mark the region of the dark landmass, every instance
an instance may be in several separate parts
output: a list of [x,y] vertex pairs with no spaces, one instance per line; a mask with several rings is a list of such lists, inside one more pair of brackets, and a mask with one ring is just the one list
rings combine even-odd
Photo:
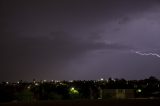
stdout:
[[27,103],[23,102],[15,103],[6,103],[0,104],[2,106],[159,106],[160,102],[160,100],[158,99],[126,99],[124,100],[68,100],[52,101],[45,101],[37,102]]

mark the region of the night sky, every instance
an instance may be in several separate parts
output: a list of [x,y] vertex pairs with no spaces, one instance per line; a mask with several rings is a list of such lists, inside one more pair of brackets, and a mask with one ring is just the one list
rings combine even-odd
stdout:
[[0,69],[0,81],[32,80],[34,78],[38,80],[44,79],[49,80],[88,80],[111,77],[114,78],[137,79],[142,79],[151,76],[160,77],[160,1],[158,0],[0,0],[0,62],[1,60]]

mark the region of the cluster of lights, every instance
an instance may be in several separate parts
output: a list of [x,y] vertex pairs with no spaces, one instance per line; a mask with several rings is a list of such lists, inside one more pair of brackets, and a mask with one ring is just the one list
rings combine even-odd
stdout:
[[109,79],[114,82],[117,81],[113,78]]
[[[103,78],[99,78],[101,79],[97,81],[104,81],[109,82],[109,80]],[[112,78],[111,80],[115,82],[116,80]]]
[[70,89],[70,93],[73,94],[79,94],[78,90],[77,90],[73,87],[71,88]]
[[66,85],[64,83],[61,82],[58,84],[62,85]]
[[94,84],[95,83],[98,81],[94,80]]

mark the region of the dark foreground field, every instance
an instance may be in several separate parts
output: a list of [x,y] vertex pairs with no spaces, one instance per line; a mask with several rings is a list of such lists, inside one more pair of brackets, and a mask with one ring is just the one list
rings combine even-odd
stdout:
[[39,102],[27,103],[6,103],[0,104],[0,106],[160,106],[160,100],[158,99],[135,99],[137,100],[133,99],[135,100],[131,99],[126,99],[128,100],[76,100],[70,101],[72,100],[56,101],[43,101]]

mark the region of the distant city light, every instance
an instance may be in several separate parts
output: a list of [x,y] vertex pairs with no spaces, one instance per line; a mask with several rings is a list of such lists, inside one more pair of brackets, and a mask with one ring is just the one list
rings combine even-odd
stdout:
[[57,83],[61,81],[55,80],[55,83]]
[[113,79],[111,80],[115,82],[117,80]]
[[6,82],[6,84],[9,84],[9,82]]
[[29,86],[26,88],[30,89],[32,87]]
[[99,80],[103,81],[105,79],[102,78]]
[[37,86],[40,84],[36,83],[34,84]]
[[140,93],[143,91],[140,89],[138,89],[137,92]]
[[72,87],[71,90],[74,90],[74,87]]
[[42,80],[45,82],[47,82],[47,80]]
[[107,79],[106,82],[109,82]]
[[18,84],[21,82],[17,81],[17,85]]
[[69,80],[69,82],[73,82],[73,80]]

